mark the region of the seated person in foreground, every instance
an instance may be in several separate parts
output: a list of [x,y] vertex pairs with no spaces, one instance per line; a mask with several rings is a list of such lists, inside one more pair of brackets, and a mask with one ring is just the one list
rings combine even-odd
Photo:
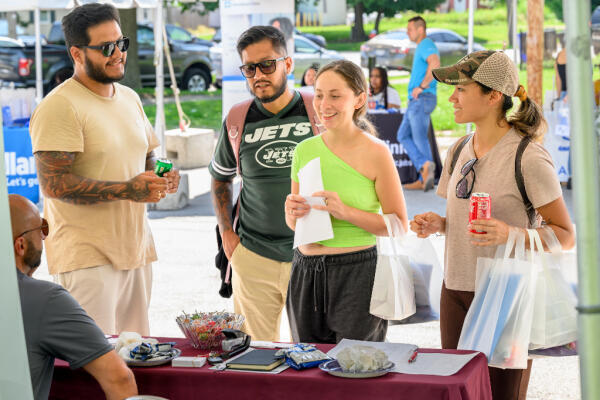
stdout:
[[370,71],[369,84],[369,109],[400,109],[401,102],[399,94],[394,88],[389,85],[387,70],[383,67],[377,66]]
[[35,399],[47,399],[50,392],[55,358],[60,358],[68,362],[73,369],[82,367],[98,381],[108,399],[123,399],[137,394],[137,386],[132,372],[109,344],[101,330],[76,301],[63,287],[48,281],[34,279],[30,277],[40,264],[44,241],[49,232],[48,222],[41,217],[37,208],[32,202],[22,196],[11,194],[9,198],[15,261],[17,267],[18,283],[30,372]]

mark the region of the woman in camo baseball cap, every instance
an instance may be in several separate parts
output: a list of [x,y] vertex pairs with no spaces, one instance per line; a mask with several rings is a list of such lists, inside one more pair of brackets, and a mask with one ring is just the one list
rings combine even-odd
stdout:
[[[562,191],[549,154],[535,141],[541,137],[545,123],[539,106],[528,97],[524,88],[519,84],[517,68],[503,52],[481,51],[469,54],[454,65],[432,70],[434,78],[440,82],[456,86],[449,100],[453,106],[456,123],[474,123],[475,132],[460,139],[449,149],[436,193],[446,199],[446,217],[430,212],[416,215],[410,223],[411,229],[423,238],[436,233],[445,234],[445,272],[440,301],[440,326],[442,347],[448,349],[470,346],[460,341],[466,314],[474,298],[477,261],[479,257],[494,258],[496,246],[507,243],[509,230],[523,234],[526,228],[540,229],[543,220],[558,239],[565,250],[574,246],[574,230],[562,196]],[[489,367],[492,399],[525,399],[531,368],[531,360],[526,361],[528,343],[521,348],[514,342],[511,356],[500,365],[508,369]],[[491,200],[491,219],[476,219],[468,224],[471,193],[487,193]],[[513,96],[520,99],[519,109],[507,117],[507,111],[513,107]],[[525,355],[518,360],[512,356],[519,353]]]
[[[523,86],[519,84],[518,69],[507,55],[500,51],[491,51],[485,50],[471,53],[460,60],[453,66],[439,68],[432,71],[434,78],[439,82],[457,86],[466,86],[471,83],[476,83],[483,95],[487,95],[495,91],[502,95],[501,110],[498,114],[498,122],[505,121],[521,134],[535,140],[541,138],[546,127],[542,112],[539,106],[529,98]],[[506,114],[513,106],[512,97],[518,97],[521,102],[519,109],[508,118]],[[455,118],[457,123],[474,122],[466,121],[455,113]],[[456,99],[453,94],[450,98],[451,103]]]

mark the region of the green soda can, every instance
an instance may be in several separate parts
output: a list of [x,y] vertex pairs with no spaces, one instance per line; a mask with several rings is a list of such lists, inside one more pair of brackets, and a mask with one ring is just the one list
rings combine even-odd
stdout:
[[171,161],[169,159],[163,158],[159,158],[156,163],[154,171],[156,175],[157,175],[161,177],[166,173],[170,171],[171,171],[173,165]]

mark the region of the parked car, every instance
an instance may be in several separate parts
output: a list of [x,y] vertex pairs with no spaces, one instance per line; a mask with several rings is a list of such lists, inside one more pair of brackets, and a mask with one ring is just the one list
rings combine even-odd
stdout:
[[[175,74],[179,86],[183,89],[195,92],[207,90],[212,81],[211,73],[212,67],[209,50],[213,43],[196,37],[183,28],[168,24],[166,26],[169,47]],[[153,26],[148,24],[138,24],[137,34],[138,50],[138,55],[142,85],[147,86],[153,86],[156,82],[154,59],[155,44]],[[60,21],[55,21],[52,26],[48,39],[49,43],[64,45],[65,42]],[[165,85],[171,84],[167,61],[164,65]]]
[[[368,67],[368,61],[370,57],[375,58],[375,64],[384,66],[390,69],[411,70],[414,52],[417,45],[409,39],[405,29],[397,29],[380,34],[366,42],[361,47],[361,66]],[[436,45],[440,53],[440,61],[442,66],[451,65],[467,54],[467,40],[460,35],[448,29],[428,28],[427,35]],[[473,46],[473,51],[483,50],[486,48],[475,42]]]
[[322,66],[332,61],[345,58],[336,51],[325,49],[312,41],[302,36],[295,36],[294,38],[295,52],[293,56],[294,64],[294,77],[295,83],[300,83],[304,73],[311,65],[316,64]]
[[[26,45],[22,40],[17,40],[6,37],[0,37],[0,81],[6,82],[10,82],[17,87],[22,87],[35,86],[36,81],[35,62],[35,47]],[[72,63],[65,49],[65,46],[55,45],[42,45],[43,69],[42,77],[44,89],[46,93],[65,79],[71,76],[73,71],[72,67]]]
[[309,33],[299,31],[297,28],[294,28],[294,34],[298,36],[298,35],[310,40],[319,46],[323,48],[326,48],[326,38],[321,35],[320,35]]
[[[176,78],[181,88],[193,92],[205,91],[209,88],[212,81],[211,71],[213,68],[210,57],[210,49],[214,43],[195,37],[182,28],[167,24],[166,28],[170,51]],[[138,25],[137,37],[138,41],[138,54],[142,84],[150,86],[155,84],[154,48],[155,44],[153,27],[149,25]],[[165,85],[171,82],[167,64],[165,60]]]
[[[312,64],[324,65],[333,60],[344,59],[338,52],[323,48],[310,40],[303,37],[295,35],[294,37],[295,53],[293,54],[294,66],[293,74],[295,83],[300,83],[305,70],[309,68]],[[215,68],[215,86],[220,88],[222,79],[222,48],[220,44],[212,47],[210,51],[212,62]]]
[[[312,41],[321,47],[326,48],[326,40],[323,36],[310,33],[305,33],[300,31],[294,26],[294,34],[297,36],[302,36]],[[221,43],[221,29],[217,28],[214,35],[213,34],[212,41],[215,43]]]

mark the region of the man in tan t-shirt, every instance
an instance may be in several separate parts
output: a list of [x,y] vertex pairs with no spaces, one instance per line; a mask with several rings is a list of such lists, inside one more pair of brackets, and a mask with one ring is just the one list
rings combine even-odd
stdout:
[[178,191],[179,173],[175,170],[162,178],[154,175],[155,156],[153,150],[160,145],[144,112],[139,98],[134,91],[115,82],[123,78],[128,40],[122,36],[117,9],[109,5],[88,4],[72,10],[62,21],[67,47],[74,62],[74,75],[50,93],[35,110],[30,129],[40,182],[45,197],[43,213],[53,228],[46,241],[49,271],[78,301],[106,334],[117,334],[123,331],[136,331],[144,335],[149,335],[148,312],[152,281],[152,262],[157,259],[152,236],[146,216],[145,203],[158,201],[167,194]]

